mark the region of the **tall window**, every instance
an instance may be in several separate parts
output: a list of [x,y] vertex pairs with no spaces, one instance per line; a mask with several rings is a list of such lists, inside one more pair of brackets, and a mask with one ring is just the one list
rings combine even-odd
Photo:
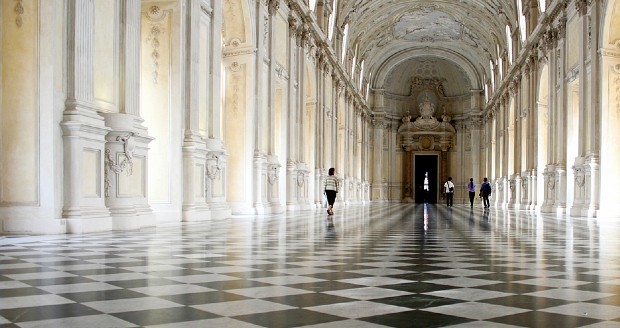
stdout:
[[490,67],[491,80],[491,84],[493,91],[495,88],[495,75],[494,66],[492,60],[489,61]]
[[333,37],[334,28],[336,24],[337,18],[336,20],[337,14],[338,3],[337,5],[338,0],[334,0],[333,6],[333,10],[331,15],[330,16],[329,20],[328,33],[328,37],[331,41]]
[[316,0],[310,0],[309,3],[309,9],[313,11],[317,10],[316,9],[315,7],[316,5]]
[[508,63],[506,64],[510,65],[511,64],[513,60],[512,47],[512,40],[511,33],[510,29],[508,25],[506,25],[506,35],[507,43],[508,59]]
[[539,6],[541,13],[546,11],[546,0],[539,0]]
[[521,39],[522,42],[525,42],[527,29],[525,15],[523,14],[522,5],[522,0],[517,0],[517,6],[519,14],[519,27]]
[[359,85],[358,87],[361,91],[364,75],[364,65],[365,61],[362,61],[360,67],[360,72]]
[[342,54],[341,62],[344,63],[346,58],[348,42],[348,36],[349,24],[346,24],[343,31],[342,51],[341,56]]

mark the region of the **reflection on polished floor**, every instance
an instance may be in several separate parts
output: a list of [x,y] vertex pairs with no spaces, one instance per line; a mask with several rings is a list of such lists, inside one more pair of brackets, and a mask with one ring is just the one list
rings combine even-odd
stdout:
[[237,217],[194,224],[161,227],[139,231],[102,233],[77,236],[7,237],[0,239],[0,327],[11,327],[302,327],[620,327],[620,221],[616,219],[587,219],[537,215],[524,212],[456,206],[450,209],[442,205],[375,204],[368,206],[336,207],[334,218],[329,218],[323,210],[282,215]]

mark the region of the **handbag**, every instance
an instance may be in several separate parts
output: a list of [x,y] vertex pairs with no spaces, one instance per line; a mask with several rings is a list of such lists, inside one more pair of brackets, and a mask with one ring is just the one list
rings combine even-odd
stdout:
[[322,196],[322,206],[323,208],[327,208],[328,201],[327,200],[326,192],[324,192]]

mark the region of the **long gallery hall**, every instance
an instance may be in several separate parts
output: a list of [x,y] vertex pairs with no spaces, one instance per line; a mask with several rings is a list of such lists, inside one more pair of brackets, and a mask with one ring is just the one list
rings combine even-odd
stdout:
[[620,0],[0,0],[0,327],[333,327],[489,327],[620,328],[620,195],[618,191],[620,128]]
[[579,219],[458,205],[450,208],[433,204],[384,204],[336,209],[335,216],[329,216],[321,210],[287,215],[243,216],[197,223],[156,227],[127,232],[107,232],[76,236],[16,237],[0,239],[0,322],[6,327],[222,327],[230,328],[279,327],[620,327],[620,243],[616,237],[620,229],[620,220]]

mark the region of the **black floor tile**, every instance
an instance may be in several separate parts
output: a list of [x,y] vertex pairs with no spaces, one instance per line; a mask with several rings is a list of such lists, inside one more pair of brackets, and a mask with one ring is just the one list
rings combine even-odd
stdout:
[[276,328],[285,328],[298,327],[336,321],[340,320],[344,320],[344,318],[323,313],[301,309],[291,309],[282,311],[236,316],[232,318],[265,327]]
[[52,305],[33,307],[9,309],[0,310],[0,315],[10,321],[15,322],[37,321],[42,320],[62,318],[100,314],[102,313],[84,305],[76,303],[68,303],[70,304]]
[[186,306],[214,303],[226,302],[244,300],[249,298],[247,297],[231,293],[223,292],[203,292],[201,293],[181,294],[175,295],[159,296],[159,298],[171,301],[179,304],[188,305]]
[[121,299],[132,298],[145,297],[146,295],[134,291],[123,289],[114,289],[112,290],[108,290],[94,291],[73,293],[69,293],[59,294],[61,296],[68,299],[81,303],[96,301],[100,301]]
[[302,308],[323,305],[338,303],[350,302],[355,300],[349,298],[326,294],[320,293],[314,293],[310,294],[306,294],[285,296],[277,297],[265,298],[264,300]]
[[515,295],[478,301],[479,302],[519,308],[531,310],[538,310],[568,304],[573,302],[565,300],[541,297],[537,297],[528,295]]
[[547,328],[551,325],[554,327],[570,328],[583,326],[600,322],[600,320],[584,317],[563,315],[538,311],[531,311],[528,312],[491,319],[487,320],[493,322],[516,325],[525,327],[540,328]]
[[220,317],[218,315],[189,307],[177,307],[173,308],[169,308],[149,310],[117,313],[111,314],[114,316],[123,320],[142,326],[167,324],[172,323],[178,323],[188,321],[210,319]]
[[411,311],[364,318],[359,319],[359,320],[397,328],[426,327],[430,328],[433,327],[441,327],[463,323],[473,321],[473,320],[464,318],[434,313],[415,310],[416,311]]

